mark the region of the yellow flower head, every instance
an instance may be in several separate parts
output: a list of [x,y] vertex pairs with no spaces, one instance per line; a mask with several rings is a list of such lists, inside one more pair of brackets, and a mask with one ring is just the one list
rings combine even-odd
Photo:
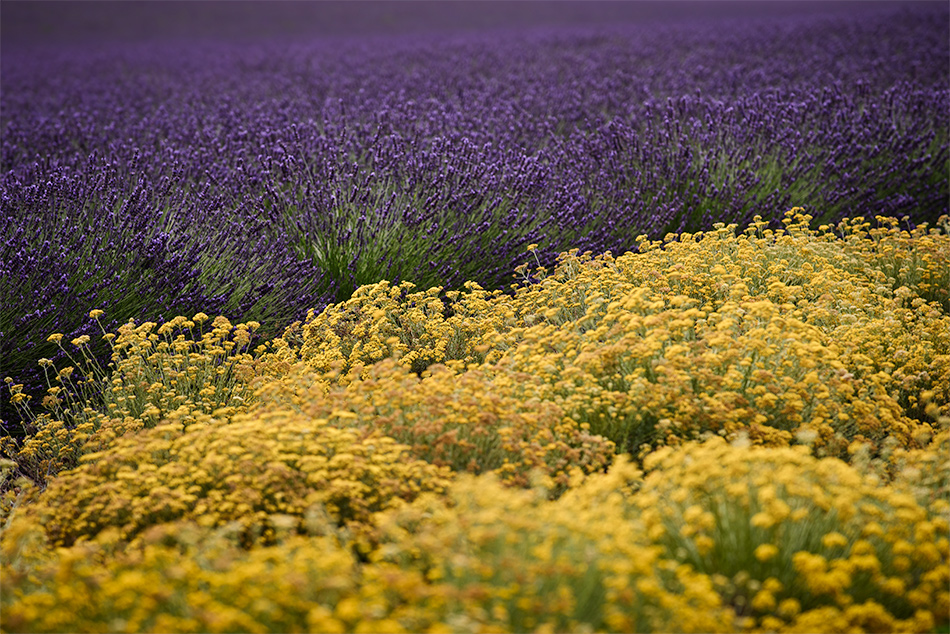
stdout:
[[832,532],[823,536],[821,541],[823,546],[830,549],[835,548],[842,548],[848,545],[849,541],[845,536],[838,532]]
[[759,512],[752,516],[750,520],[751,525],[758,528],[768,529],[773,527],[776,523],[776,520],[770,514],[763,512]]
[[779,550],[774,544],[761,544],[755,549],[754,554],[758,561],[765,562],[773,558],[779,554]]

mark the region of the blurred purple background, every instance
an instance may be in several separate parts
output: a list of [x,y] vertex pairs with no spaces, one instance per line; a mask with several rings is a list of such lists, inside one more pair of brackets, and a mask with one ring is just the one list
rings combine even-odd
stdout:
[[901,5],[936,4],[927,0],[914,2],[841,0],[814,1],[724,1],[706,0],[658,1],[443,1],[425,0],[307,1],[271,0],[249,1],[118,0],[106,1],[54,0],[4,0],[0,5],[0,43],[4,47],[28,45],[99,43],[161,39],[208,39],[247,40],[279,36],[299,38],[465,31],[557,25],[587,25],[679,20],[704,20],[739,17],[758,17],[885,10]]

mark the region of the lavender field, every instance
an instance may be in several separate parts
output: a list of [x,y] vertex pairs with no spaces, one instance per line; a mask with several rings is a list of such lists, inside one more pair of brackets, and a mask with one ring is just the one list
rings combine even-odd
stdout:
[[[42,384],[37,358],[61,360],[46,334],[95,335],[85,314],[93,307],[106,310],[113,328],[131,318],[160,319],[198,311],[260,321],[271,335],[311,309],[348,298],[357,286],[383,279],[456,288],[469,279],[491,288],[506,288],[529,243],[545,266],[566,249],[621,253],[636,248],[636,236],[707,229],[716,221],[748,224],[756,213],[773,220],[793,206],[803,206],[821,223],[855,215],[908,217],[910,227],[948,212],[948,71],[947,13],[941,7],[926,5],[841,15],[654,23],[645,27],[534,28],[511,34],[473,33],[230,43],[208,40],[11,49],[3,54],[2,139],[3,219],[3,373],[33,388]],[[5,404],[2,420],[15,418]]]
[[[0,395],[4,600],[4,631],[947,631],[949,596],[946,448],[950,393],[950,11],[942,2],[739,5],[683,2],[681,12],[649,3],[458,3],[454,10],[406,2],[407,15],[356,23],[340,3],[245,4],[227,19],[205,6],[183,27],[156,2],[120,10],[128,32],[100,30],[113,5],[66,6],[58,20],[7,2],[0,73],[0,376],[9,378]],[[273,590],[249,599],[238,586],[263,575]],[[699,484],[706,478],[745,490],[725,499]],[[641,532],[602,533],[621,524]]]

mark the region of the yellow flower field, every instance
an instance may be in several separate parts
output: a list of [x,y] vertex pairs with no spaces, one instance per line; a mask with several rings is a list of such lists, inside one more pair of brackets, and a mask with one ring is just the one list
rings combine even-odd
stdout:
[[38,408],[10,379],[7,388],[31,429],[22,442],[2,437],[0,630],[7,632],[595,632],[947,632],[950,615],[950,218],[906,232],[896,219],[853,220],[814,229],[800,209],[792,209],[779,232],[762,223],[641,241],[638,254],[563,253],[554,271],[520,266],[510,292],[487,291],[473,282],[458,292],[378,282],[252,349],[256,323],[238,324],[201,314],[102,332],[114,351],[109,367],[97,365],[85,340],[49,335],[73,360],[67,368],[39,359],[50,388]]

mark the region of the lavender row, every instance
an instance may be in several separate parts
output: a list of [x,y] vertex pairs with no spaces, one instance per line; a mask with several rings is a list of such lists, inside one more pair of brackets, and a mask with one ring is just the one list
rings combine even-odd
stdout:
[[0,105],[4,297],[0,298],[3,372],[33,387],[41,381],[34,360],[57,355],[46,334],[93,334],[85,313],[96,306],[118,322],[202,311],[261,321],[272,332],[307,310],[345,299],[358,285],[384,279],[455,288],[470,278],[490,287],[505,287],[532,242],[545,265],[566,249],[621,252],[634,249],[637,235],[700,230],[718,221],[745,223],[756,214],[776,219],[791,206],[803,206],[823,223],[854,214],[906,216],[913,225],[947,213],[950,110],[949,17],[944,7],[836,16],[639,28],[541,29],[526,33],[235,45],[201,42],[3,53]]

